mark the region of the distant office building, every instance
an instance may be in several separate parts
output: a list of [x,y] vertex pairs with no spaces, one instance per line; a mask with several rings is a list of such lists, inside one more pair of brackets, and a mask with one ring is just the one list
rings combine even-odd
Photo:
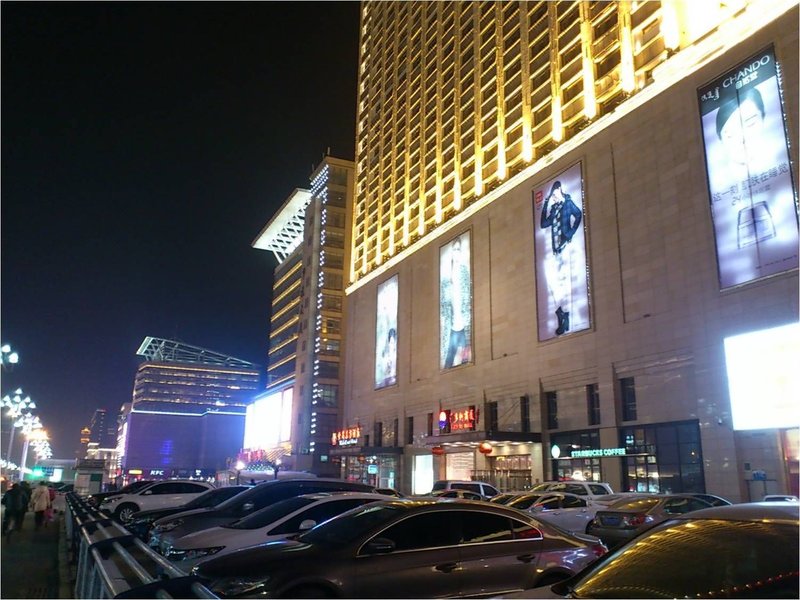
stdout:
[[274,274],[267,389],[249,408],[243,456],[248,465],[281,459],[285,468],[313,471],[320,474],[339,473],[338,465],[332,465],[328,451],[332,433],[338,428],[341,393],[344,299],[344,267],[348,263],[349,243],[346,224],[353,189],[354,171],[352,162],[326,156],[312,174],[310,190],[296,189],[254,242],[252,247],[272,251],[279,262]]
[[94,411],[89,426],[89,443],[95,444],[100,448],[116,448],[116,423],[110,421],[106,409],[101,408]]
[[513,490],[538,480],[569,478],[605,481],[622,491],[711,492],[739,501],[779,492],[797,493],[800,448],[797,177],[798,149],[798,4],[796,0],[693,1],[689,2],[362,2],[356,141],[356,187],[347,300],[345,406],[337,444],[346,476],[411,492],[428,492],[434,479],[482,478]]
[[213,475],[216,470],[224,469],[241,448],[244,430],[245,407],[259,387],[260,376],[257,365],[212,351],[171,340],[147,337],[136,354],[146,359],[140,366],[135,377],[132,402],[121,410],[118,436],[121,476],[157,477]]

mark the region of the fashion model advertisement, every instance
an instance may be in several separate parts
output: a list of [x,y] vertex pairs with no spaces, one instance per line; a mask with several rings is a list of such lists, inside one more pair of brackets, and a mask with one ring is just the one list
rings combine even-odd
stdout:
[[440,369],[447,369],[472,362],[472,297],[470,232],[465,232],[451,241],[440,249]]
[[537,298],[537,315],[539,340],[543,341],[590,328],[587,260],[581,162],[577,163],[533,191]]
[[790,167],[777,68],[773,48],[768,48],[697,91],[702,122],[709,190],[721,289],[732,287],[798,267],[798,222],[794,188]]
[[397,384],[397,330],[398,308],[398,276],[396,275],[377,286],[377,302],[375,372],[375,389]]

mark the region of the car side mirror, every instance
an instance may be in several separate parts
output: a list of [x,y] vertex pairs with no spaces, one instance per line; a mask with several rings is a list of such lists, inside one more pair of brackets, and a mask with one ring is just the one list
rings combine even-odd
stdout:
[[380,537],[372,540],[366,544],[365,549],[366,553],[371,554],[384,554],[393,552],[395,548],[395,542],[387,538],[380,538]]
[[311,529],[316,526],[317,522],[311,519],[306,519],[301,522],[299,526],[299,530],[302,531],[306,531]]

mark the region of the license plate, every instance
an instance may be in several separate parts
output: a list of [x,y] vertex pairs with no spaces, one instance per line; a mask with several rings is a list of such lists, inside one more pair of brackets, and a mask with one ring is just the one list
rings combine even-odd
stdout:
[[603,516],[601,519],[603,525],[610,526],[617,526],[621,523],[621,518],[617,516]]

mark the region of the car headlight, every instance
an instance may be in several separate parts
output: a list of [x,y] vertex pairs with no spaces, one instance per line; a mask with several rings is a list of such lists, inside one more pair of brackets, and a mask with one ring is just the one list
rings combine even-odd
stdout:
[[172,561],[193,560],[213,555],[225,548],[225,546],[218,546],[216,547],[212,547],[196,549],[188,549],[184,550],[179,548],[171,548],[165,553],[165,557]]
[[154,532],[158,533],[171,531],[183,524],[183,519],[175,519],[177,520],[170,521],[164,524],[154,527]]
[[212,582],[209,587],[210,590],[218,595],[234,597],[239,595],[252,593],[261,590],[269,582],[270,576],[253,576],[247,577],[243,576],[241,577],[225,577]]
[[120,500],[122,496],[117,496],[115,497],[111,497],[103,499],[102,504],[111,504]]

